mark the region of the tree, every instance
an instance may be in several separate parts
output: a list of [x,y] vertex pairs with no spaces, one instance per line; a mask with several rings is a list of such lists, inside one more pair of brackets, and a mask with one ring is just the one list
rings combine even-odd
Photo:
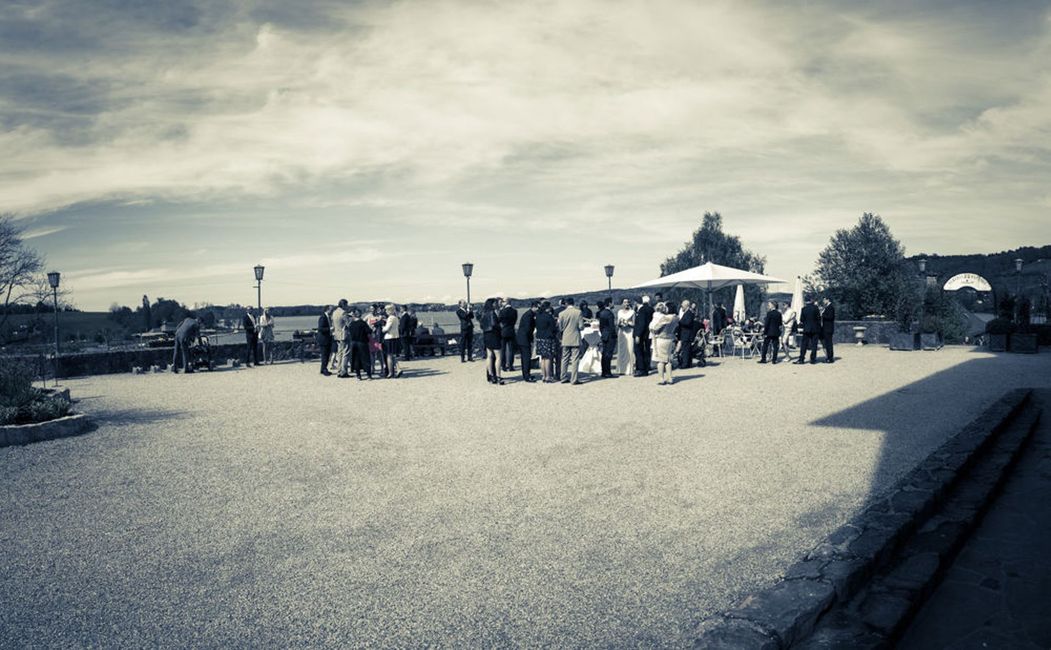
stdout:
[[832,237],[827,247],[820,253],[816,273],[816,280],[830,298],[847,312],[845,316],[859,318],[874,314],[885,315],[897,315],[902,306],[902,292],[910,285],[905,267],[904,248],[891,234],[885,222],[876,214],[864,213],[855,228],[838,230]]
[[0,315],[0,331],[4,331],[10,312],[10,307],[29,298],[39,298],[36,292],[39,287],[40,275],[44,265],[43,259],[36,251],[25,246],[21,237],[22,229],[14,221],[11,216],[0,216],[0,292],[3,302],[3,309]]
[[[720,265],[747,270],[757,273],[764,273],[766,258],[743,248],[739,237],[724,233],[722,227],[722,216],[717,212],[705,212],[701,227],[694,232],[690,241],[675,255],[667,259],[661,266],[661,275],[665,276],[710,262]],[[746,306],[749,313],[758,314],[766,291],[762,286],[751,285],[745,287]],[[722,302],[731,308],[736,288],[727,288],[712,292],[712,299],[715,303]],[[665,294],[675,296],[686,293],[679,291],[670,291]]]

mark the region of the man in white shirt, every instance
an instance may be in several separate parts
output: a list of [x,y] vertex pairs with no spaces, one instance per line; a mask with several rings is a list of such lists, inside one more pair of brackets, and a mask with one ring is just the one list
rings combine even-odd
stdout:
[[790,359],[790,350],[792,346],[792,341],[794,333],[794,329],[797,321],[797,314],[792,308],[790,303],[787,303],[782,314],[783,325],[782,342],[782,348],[786,357],[786,361]]
[[338,377],[344,378],[349,376],[347,369],[347,365],[349,360],[349,349],[346,328],[348,323],[347,312],[348,303],[346,299],[341,299],[338,304],[337,308],[331,313],[331,320],[332,334],[337,343],[336,364],[338,371]]

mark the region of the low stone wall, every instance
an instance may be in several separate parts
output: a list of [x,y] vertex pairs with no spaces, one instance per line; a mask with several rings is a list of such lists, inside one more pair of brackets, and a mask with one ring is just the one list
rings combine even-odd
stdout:
[[865,340],[867,344],[888,344],[892,334],[899,331],[899,323],[892,321],[837,321],[835,325],[834,342],[838,344],[856,343],[854,327],[861,326],[866,327],[866,333]]
[[0,425],[0,447],[20,445],[78,435],[82,434],[92,427],[92,422],[83,414],[74,414],[46,422],[20,425]]
[[[944,503],[958,478],[984,456],[989,444],[1014,421],[1030,400],[1031,389],[1020,389],[1009,392],[902,478],[892,489],[834,532],[785,571],[783,580],[747,595],[732,608],[703,620],[699,626],[694,648],[789,648],[810,634],[819,618],[834,605],[846,604],[917,525]],[[978,505],[960,509],[958,517],[973,521]],[[856,647],[852,645],[815,643],[808,647]],[[948,527],[962,531],[965,523],[947,520]],[[943,533],[938,529],[929,535],[936,538]],[[865,645],[859,647],[887,647],[883,645]]]
[[[171,364],[173,356],[173,347],[164,348],[145,348],[99,352],[66,354],[59,357],[57,373],[59,378],[131,372],[133,367],[167,366]],[[212,356],[215,361],[220,362],[226,359],[238,359],[244,361],[246,354],[246,344],[225,344],[212,346]],[[31,363],[41,367],[39,373],[51,377],[55,371],[50,361],[38,356],[15,356],[7,358]],[[274,343],[276,353],[285,356],[295,353],[296,342],[283,341]]]

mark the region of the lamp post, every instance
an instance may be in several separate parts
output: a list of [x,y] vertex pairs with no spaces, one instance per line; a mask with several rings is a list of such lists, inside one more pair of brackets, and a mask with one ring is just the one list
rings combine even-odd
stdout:
[[467,296],[466,298],[467,302],[469,308],[471,304],[470,293],[470,280],[472,275],[473,269],[473,263],[468,262],[462,264],[462,268],[464,276],[466,279],[466,286]]
[[60,282],[60,273],[56,271],[52,271],[47,274],[49,285],[53,289],[54,321],[54,343],[55,347],[54,368],[54,374],[55,384],[57,387],[58,381],[59,329],[59,320],[57,300],[57,292]]
[[257,264],[254,268],[254,274],[257,281],[257,307],[261,312],[261,283],[263,279],[265,267]]
[[607,264],[604,268],[606,276],[608,280],[608,285],[609,299],[611,305],[612,303],[612,286],[611,284],[615,266],[611,264]]
[[920,316],[918,328],[918,332],[922,337],[923,329],[923,321],[925,312],[926,282],[926,269],[927,261],[924,257],[917,261],[919,269],[922,283],[921,285]]

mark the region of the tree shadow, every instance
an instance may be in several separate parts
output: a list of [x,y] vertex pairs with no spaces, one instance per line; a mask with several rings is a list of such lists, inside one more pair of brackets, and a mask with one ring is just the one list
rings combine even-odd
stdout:
[[116,425],[114,426],[145,424],[152,424],[187,418],[187,412],[165,409],[100,409],[91,411],[88,415],[96,425]]

